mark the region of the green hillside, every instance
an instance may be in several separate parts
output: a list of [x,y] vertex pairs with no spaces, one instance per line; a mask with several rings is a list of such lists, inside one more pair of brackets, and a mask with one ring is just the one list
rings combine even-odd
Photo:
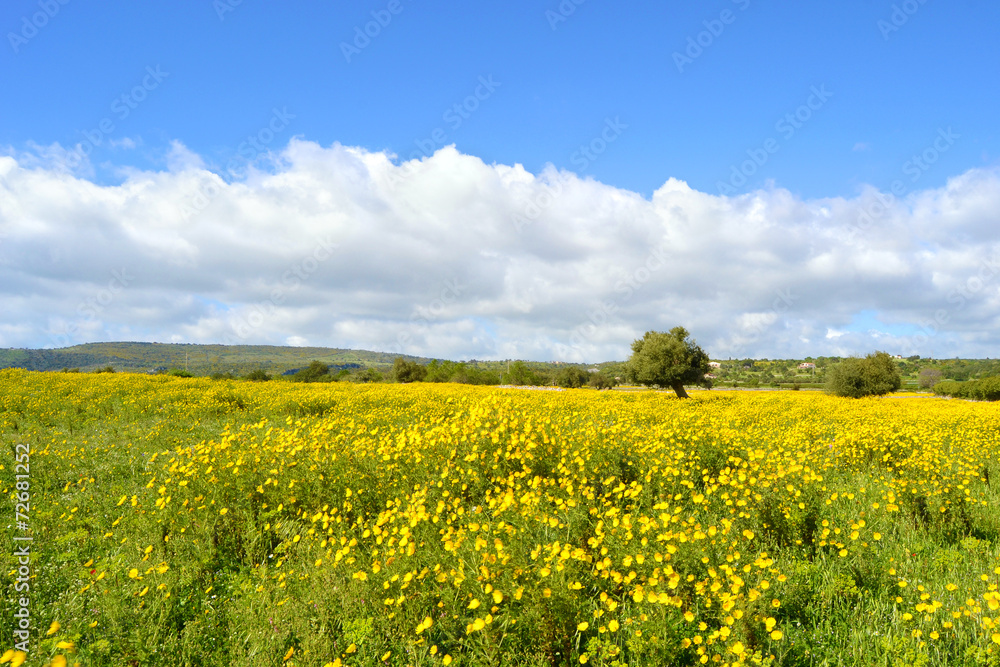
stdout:
[[[57,349],[0,349],[0,368],[16,367],[39,371],[57,371],[66,368],[88,371],[110,365],[117,371],[145,372],[175,368],[186,369],[197,375],[229,372],[241,375],[260,367],[271,373],[278,373],[307,366],[310,361],[317,360],[333,366],[356,364],[365,367],[388,367],[398,355],[389,353],[317,347],[247,346],[116,342],[111,343],[92,343]],[[408,359],[425,363],[427,358],[403,356]]]

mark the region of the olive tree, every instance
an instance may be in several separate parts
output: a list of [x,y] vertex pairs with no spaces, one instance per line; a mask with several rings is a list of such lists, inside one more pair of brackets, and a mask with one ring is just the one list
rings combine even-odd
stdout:
[[900,389],[902,385],[901,374],[894,360],[885,352],[875,352],[863,358],[852,357],[844,360],[829,371],[827,383],[827,391],[838,396],[857,398],[868,396],[880,396]]
[[642,338],[634,341],[631,346],[633,353],[626,365],[628,377],[634,382],[647,386],[655,386],[673,389],[679,398],[688,398],[684,385],[705,384],[709,366],[709,356],[689,336],[688,331],[682,327],[675,327],[667,333],[651,331],[646,332]]

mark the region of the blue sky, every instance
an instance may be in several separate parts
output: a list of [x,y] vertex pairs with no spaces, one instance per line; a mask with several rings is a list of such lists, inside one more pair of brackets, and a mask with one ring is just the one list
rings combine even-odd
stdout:
[[[582,210],[608,211],[630,197],[655,208],[656,193],[674,178],[739,217],[748,210],[740,198],[759,197],[781,217],[790,209],[785,196],[811,213],[787,219],[792,228],[820,224],[839,201],[863,211],[872,192],[895,192],[893,222],[911,230],[908,248],[890,248],[863,229],[870,253],[896,252],[892,262],[922,266],[907,284],[944,289],[938,300],[955,307],[954,284],[970,279],[940,265],[920,265],[928,251],[942,261],[956,237],[966,238],[966,251],[989,258],[994,239],[974,231],[989,226],[975,203],[958,236],[932,239],[933,220],[907,220],[937,196],[946,198],[953,178],[976,184],[970,203],[995,194],[977,175],[995,176],[1000,160],[998,80],[1000,5],[982,0],[779,4],[748,0],[700,3],[518,2],[443,3],[430,0],[283,4],[233,0],[94,4],[71,0],[10,0],[0,11],[0,81],[0,152],[14,160],[7,174],[8,202],[29,192],[18,177],[70,175],[81,192],[67,196],[85,209],[89,184],[108,196],[138,184],[220,176],[226,188],[266,181],[269,194],[302,165],[323,162],[322,174],[346,178],[338,211],[362,207],[380,156],[397,166],[415,156],[445,193],[463,190],[456,180],[474,172],[465,158],[493,169],[523,168],[536,187],[562,182],[589,189]],[[628,274],[658,238],[680,233],[661,213],[632,212],[636,219],[659,214],[661,223],[635,231],[617,213],[595,225],[606,233],[607,257],[595,246],[577,260],[608,262],[606,281],[586,295],[560,296],[581,267],[555,273],[491,309],[522,253],[541,262],[545,254],[525,240],[480,236],[476,252],[499,254],[500,285],[461,295],[467,308],[440,316],[440,324],[466,322],[476,344],[460,348],[467,356],[585,357],[626,354],[629,337],[660,321],[626,312],[628,303],[584,346],[568,343],[576,320],[593,323],[593,307],[615,293],[612,274]],[[223,335],[205,323],[261,299],[170,275],[176,256],[146,282],[164,301],[163,317],[139,326],[135,306],[118,299],[81,324],[77,290],[93,293],[122,258],[107,250],[106,263],[83,275],[66,268],[71,252],[60,253],[60,271],[31,263],[23,250],[37,243],[20,201],[1,217],[11,308],[38,295],[59,293],[51,280],[64,280],[70,306],[49,304],[29,328],[12,321],[0,327],[0,344],[39,346],[125,336],[215,342]],[[853,331],[857,353],[880,341],[863,337],[880,321],[887,336],[912,336],[938,308],[907,296],[863,273],[854,278],[859,290],[838,298],[837,307],[804,312],[802,301],[769,321],[766,329],[798,330],[783,344],[743,343],[742,354],[821,353]],[[358,279],[322,284],[366,294],[380,307],[357,306],[333,316],[339,323],[297,334],[289,304],[279,304],[287,332],[260,329],[253,341],[372,346],[391,345],[368,337],[378,323],[408,323],[448,277],[434,276],[418,295]],[[798,271],[775,231],[739,256],[771,254],[778,259],[745,269],[750,279],[762,271],[785,271],[776,288],[762,277],[760,294],[718,300],[719,321],[694,322],[721,353],[736,350],[722,322],[768,313],[771,299]],[[971,320],[960,330],[938,324],[931,343],[944,352],[977,353],[990,348]],[[392,336],[391,344],[414,353],[443,354],[455,347],[429,330]],[[247,232],[247,217],[226,217],[218,200],[198,213],[224,237]],[[124,202],[97,217],[135,241]],[[466,203],[442,211],[426,206],[419,214],[460,226]],[[382,239],[414,239],[401,218],[386,214]],[[676,319],[686,316],[680,292],[669,296],[657,287],[657,303]],[[486,218],[511,216],[486,196],[486,181],[476,186]],[[572,227],[561,248],[583,248],[588,231]],[[992,303],[992,282],[961,305]],[[817,252],[806,234],[799,256]],[[83,333],[73,339],[57,332],[67,326]],[[192,248],[203,242],[173,229]],[[475,271],[453,264],[452,278]],[[634,254],[615,255],[616,243]],[[385,198],[383,210],[400,210]]]
[[[208,1],[68,3],[15,54],[7,38],[0,69],[7,92],[0,100],[0,145],[74,144],[106,117],[115,121],[114,138],[141,137],[145,150],[126,156],[99,150],[94,160],[152,168],[162,164],[170,140],[178,140],[207,159],[223,163],[244,137],[259,130],[275,106],[296,115],[287,132],[327,145],[333,142],[408,155],[439,126],[446,131],[446,141],[490,163],[521,164],[535,173],[548,163],[578,172],[572,156],[612,116],[629,127],[618,142],[583,173],[648,196],[671,176],[709,193],[770,136],[782,146],[749,180],[747,188],[769,180],[805,197],[850,195],[864,182],[886,187],[942,127],[953,127],[963,139],[926,174],[923,185],[941,185],[949,175],[996,161],[1000,155],[998,81],[1000,5],[986,2],[913,3],[920,8],[897,30],[886,32],[878,22],[892,23],[894,2],[776,4],[750,0],[709,2],[613,3],[587,0],[558,22],[559,2],[482,2],[465,5],[424,0],[399,0],[399,13],[348,63],[340,47],[389,3],[300,2],[291,6],[247,0],[225,12]],[[148,65],[170,74],[124,121],[111,109],[112,101],[141,83]],[[833,96],[789,139],[775,128],[777,122],[806,102],[812,86],[826,86]],[[474,93],[480,76],[493,77],[500,87],[456,128],[442,119],[446,111]],[[39,12],[38,0],[5,2],[0,23],[4,33],[21,33],[23,17]],[[705,21],[723,30],[680,72],[673,57],[706,30]],[[731,12],[731,24],[718,21],[723,11]]]

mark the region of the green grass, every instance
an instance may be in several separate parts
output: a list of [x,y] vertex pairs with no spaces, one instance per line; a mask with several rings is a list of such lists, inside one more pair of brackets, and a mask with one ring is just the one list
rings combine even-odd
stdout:
[[[140,514],[168,483],[165,463],[201,445],[265,422],[268,429],[301,428],[303,439],[323,416],[338,415],[347,396],[353,409],[327,437],[356,437],[360,427],[407,430],[418,417],[445,431],[484,396],[512,397],[483,419],[486,427],[515,433],[535,398],[556,401],[542,417],[565,418],[583,442],[598,437],[601,447],[589,465],[616,476],[598,496],[627,512],[647,511],[613,492],[620,479],[641,479],[650,462],[634,455],[630,432],[582,436],[639,401],[665,408],[691,456],[685,476],[646,484],[672,497],[684,481],[703,491],[718,483],[719,474],[752,447],[772,451],[774,434],[756,431],[758,423],[785,415],[747,412],[730,424],[711,422],[700,399],[681,404],[653,392],[506,393],[478,388],[418,387],[323,387],[141,377],[74,376],[0,372],[0,448],[6,453],[0,479],[10,492],[17,444],[31,445],[32,525],[36,529],[31,596],[34,625],[31,665],[57,653],[56,640],[74,641],[82,665],[279,665],[289,647],[296,651],[289,664],[324,665],[354,643],[348,664],[442,664],[422,646],[399,647],[398,636],[409,635],[424,612],[404,606],[390,619],[382,587],[329,573],[301,579],[318,555],[292,543],[292,536],[317,525],[302,516],[257,504],[252,488],[271,473],[251,463],[244,487],[192,480],[212,519],[184,519],[184,538],[153,513]],[[964,519],[932,515],[901,499],[897,515],[865,515],[885,539],[845,557],[809,541],[810,520],[846,527],[859,518],[855,508],[886,502],[879,491],[888,479],[901,477],[909,446],[905,440],[882,442],[892,458],[873,455],[869,466],[848,463],[803,492],[803,510],[786,507],[777,487],[756,501],[754,516],[745,520],[788,581],[771,585],[783,604],[774,614],[786,636],[771,643],[748,616],[736,624],[775,665],[998,665],[997,654],[967,627],[953,642],[927,642],[927,633],[944,619],[907,621],[901,617],[919,603],[923,585],[950,610],[964,605],[968,585],[1000,568],[1000,496],[988,482],[973,481],[989,502]],[[590,605],[602,581],[588,578],[589,567],[568,562],[567,572],[553,575],[552,596],[524,603],[519,616],[498,621],[490,638],[447,636],[445,620],[438,620],[436,641],[460,655],[452,665],[575,664],[587,648],[597,665],[695,664],[693,653],[677,646],[696,631],[668,605],[641,606],[643,636],[598,634]],[[299,471],[318,466],[295,493],[274,487],[276,497],[298,496],[298,505],[346,507],[345,487],[376,479],[410,490],[416,482],[434,488],[436,460],[410,463],[392,475],[380,455],[367,460],[359,446],[352,459],[336,464],[283,454]],[[587,507],[555,504],[570,494],[562,485],[544,486],[548,510],[562,522],[558,529],[517,523],[521,537],[509,542],[519,562],[529,563],[528,550],[554,540],[584,545],[592,522]],[[488,456],[465,463],[469,514],[482,505],[491,466],[512,465],[485,435],[480,438]],[[145,574],[151,590],[141,602],[128,569],[149,567],[162,560],[171,563],[169,600],[156,593],[157,574]],[[462,609],[477,586],[477,552],[468,547],[460,556],[468,565],[468,581],[443,587],[453,609]],[[4,573],[3,628],[14,627],[13,529],[1,541],[9,563]],[[845,428],[844,423],[802,423],[788,416],[781,435],[820,440]],[[536,473],[547,480],[576,463],[558,444],[538,456]],[[355,512],[378,516],[395,490],[371,485],[372,500],[357,498]],[[701,552],[677,553],[673,567],[707,576]],[[734,400],[775,400],[755,391],[738,398],[706,392],[706,406],[722,408]],[[607,540],[617,564],[639,547],[618,537]],[[661,414],[638,412],[632,427],[659,428]],[[730,546],[705,544],[704,555],[724,564]],[[833,489],[858,496],[843,506],[824,501]],[[686,508],[706,524],[720,522],[708,509]],[[594,587],[572,594],[565,586],[576,577]],[[421,524],[426,541],[440,540],[439,526]],[[91,569],[109,572],[103,586],[94,585]],[[591,618],[593,629],[577,632],[579,618]],[[347,482],[318,481],[341,470]],[[996,427],[981,433],[984,442],[996,442]],[[45,638],[50,622],[61,621],[63,629]],[[949,581],[964,585],[952,595],[942,593]],[[12,519],[15,505],[8,497],[1,510]],[[175,474],[170,493],[182,499]],[[416,567],[433,567],[435,554]],[[273,577],[288,572],[284,588]],[[799,480],[789,471],[783,484]],[[707,619],[716,611],[700,607]],[[234,508],[223,517],[217,508]]]

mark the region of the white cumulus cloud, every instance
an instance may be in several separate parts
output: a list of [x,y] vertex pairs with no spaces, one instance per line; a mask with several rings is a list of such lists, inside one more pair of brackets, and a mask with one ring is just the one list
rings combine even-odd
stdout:
[[[240,181],[227,181],[209,170],[200,156],[174,141],[164,171],[123,170],[119,184],[95,184],[86,165],[67,165],[67,151],[56,145],[0,157],[0,346],[54,347],[96,340],[219,342],[354,347],[450,358],[518,358],[592,361],[626,358],[630,342],[647,330],[684,325],[713,356],[795,357],[887,351],[938,356],[995,356],[1000,336],[1000,171],[974,168],[943,185],[895,201],[867,186],[852,198],[804,200],[779,187],[728,197],[700,192],[672,177],[649,198],[551,167],[533,175],[520,165],[491,165],[449,146],[422,160],[397,161],[387,153],[295,139]],[[876,312],[886,327],[852,325],[861,312]]]

